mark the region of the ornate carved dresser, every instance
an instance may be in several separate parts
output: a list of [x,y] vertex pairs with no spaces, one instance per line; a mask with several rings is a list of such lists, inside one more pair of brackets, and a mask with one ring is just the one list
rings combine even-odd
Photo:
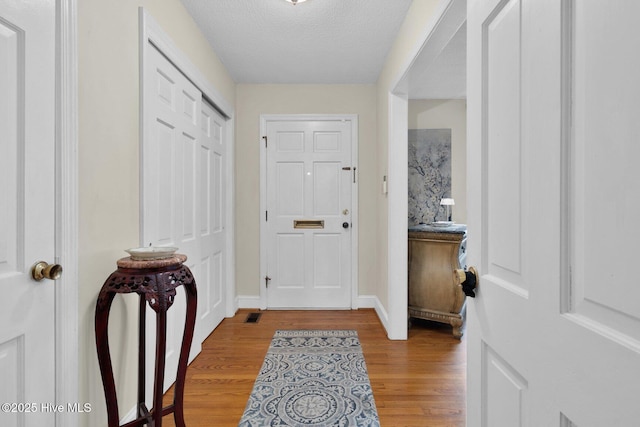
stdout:
[[425,319],[450,324],[453,328],[453,335],[458,338],[462,337],[465,318],[465,295],[456,274],[455,269],[466,268],[466,225],[460,224],[453,224],[445,226],[421,225],[408,228],[408,291],[409,318]]

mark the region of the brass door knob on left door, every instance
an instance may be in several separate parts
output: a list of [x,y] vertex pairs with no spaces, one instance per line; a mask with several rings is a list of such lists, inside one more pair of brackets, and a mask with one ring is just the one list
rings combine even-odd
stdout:
[[58,264],[49,264],[44,261],[40,261],[33,265],[31,270],[32,278],[37,281],[40,281],[44,279],[57,280],[61,277],[63,270],[62,266]]

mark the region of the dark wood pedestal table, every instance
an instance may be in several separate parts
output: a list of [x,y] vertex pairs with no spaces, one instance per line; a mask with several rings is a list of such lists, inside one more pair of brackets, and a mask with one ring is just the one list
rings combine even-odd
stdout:
[[[106,400],[109,427],[119,427],[119,417],[117,399],[108,339],[108,321],[111,304],[116,294],[136,293],[140,296],[139,309],[138,403],[137,419],[122,425],[128,427],[147,425],[161,427],[163,416],[173,413],[176,427],[185,427],[183,407],[183,398],[186,372],[190,347],[193,338],[197,306],[196,284],[191,271],[183,264],[188,258],[184,255],[177,254],[169,258],[157,260],[134,260],[129,257],[117,260],[118,269],[110,275],[102,287],[98,297],[95,316],[95,330],[97,351]],[[178,286],[184,286],[187,303],[185,324],[176,378],[173,404],[162,408],[166,344],[166,313],[174,301]],[[155,372],[153,396],[153,407],[150,412],[145,405],[145,326],[146,302],[156,313],[156,327]]]

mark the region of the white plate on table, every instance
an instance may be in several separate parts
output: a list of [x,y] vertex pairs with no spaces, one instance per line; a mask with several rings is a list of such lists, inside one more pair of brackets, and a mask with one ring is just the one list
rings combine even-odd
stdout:
[[445,227],[453,225],[454,223],[450,221],[437,221],[430,224],[431,225],[437,227]]
[[126,250],[131,256],[132,260],[154,260],[170,258],[177,251],[178,247],[151,247],[132,248]]

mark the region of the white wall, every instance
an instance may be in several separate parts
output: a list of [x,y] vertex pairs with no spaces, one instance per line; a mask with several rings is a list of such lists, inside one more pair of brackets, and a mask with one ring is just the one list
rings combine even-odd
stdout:
[[[389,141],[389,111],[390,95],[402,72],[407,69],[418,49],[424,43],[424,32],[433,18],[434,12],[440,1],[436,0],[418,0],[413,1],[392,48],[388,55],[377,83],[377,112],[378,122],[377,127],[378,143],[377,174],[376,179],[378,183],[382,182],[383,176],[388,176],[389,181],[399,178],[388,175],[389,150],[406,150],[407,137],[401,138],[396,141]],[[377,202],[378,224],[377,229],[378,249],[378,274],[379,280],[376,294],[385,310],[389,309],[388,257],[389,205],[387,196],[378,193]]]
[[358,167],[359,187],[359,295],[371,295],[375,293],[377,280],[376,262],[377,258],[377,241],[375,231],[377,219],[375,207],[378,187],[376,181],[376,91],[374,85],[272,85],[238,84],[236,99],[236,227],[236,278],[238,295],[244,297],[258,297],[261,281],[259,267],[259,235],[261,214],[259,210],[260,190],[260,114],[357,114],[359,122],[359,163]]
[[467,214],[466,197],[466,100],[409,100],[408,129],[451,129],[452,169],[452,195],[456,204],[452,208],[454,222],[466,223]]
[[[138,6],[144,6],[175,42],[231,105],[235,105],[235,84],[179,0],[130,0],[88,1],[78,1],[79,117],[79,352],[79,400],[92,404],[92,412],[80,415],[80,426],[106,427],[106,410],[95,348],[93,325],[95,302],[100,288],[110,273],[116,269],[116,260],[127,255],[123,249],[139,246],[139,91]],[[115,297],[110,319],[110,341],[121,416],[125,415],[136,402],[137,354],[137,297]]]

